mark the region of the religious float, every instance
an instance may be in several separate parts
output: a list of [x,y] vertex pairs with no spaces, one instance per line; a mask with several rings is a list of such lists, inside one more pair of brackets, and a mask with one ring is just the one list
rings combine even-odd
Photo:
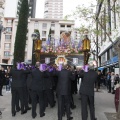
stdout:
[[34,65],[36,61],[40,61],[41,63],[45,63],[50,65],[51,64],[56,64],[58,66],[60,64],[69,64],[73,66],[83,66],[87,64],[88,64],[88,60],[90,55],[90,41],[86,34],[84,40],[80,40],[76,42],[75,41],[71,39],[70,34],[69,32],[63,32],[61,35],[60,39],[54,39],[52,42],[49,38],[44,44],[40,39],[36,39],[34,42],[33,47],[33,58],[32,60]]

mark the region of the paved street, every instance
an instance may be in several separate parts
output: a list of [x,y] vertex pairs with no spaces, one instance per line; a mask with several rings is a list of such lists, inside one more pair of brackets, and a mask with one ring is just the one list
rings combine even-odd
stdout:
[[[102,89],[100,92],[96,92],[95,95],[95,104],[96,112],[96,116],[98,119],[99,120],[107,120],[106,116],[105,116],[104,112],[111,112],[115,113],[114,100],[114,95],[109,93],[107,93],[106,89]],[[5,96],[1,97],[0,95],[0,108],[2,108],[2,120],[32,120],[31,113],[31,111],[28,111],[27,114],[23,115],[20,114],[20,112],[15,115],[17,116],[13,117],[12,118],[11,111],[11,95],[10,93],[6,93],[4,89],[3,94]],[[56,107],[51,109],[51,108],[48,107],[46,111],[46,113],[45,117],[42,118],[41,119],[38,113],[36,118],[34,119],[36,120],[57,120],[57,105]],[[81,120],[81,111],[80,100],[78,98],[80,97],[77,95],[75,96],[74,97],[75,103],[77,106],[78,107],[74,110],[72,110],[72,115],[74,118],[74,120]],[[37,114],[38,112],[39,114],[39,109],[37,107]],[[66,117],[63,117],[63,120],[66,120]],[[90,120],[89,118],[88,120]]]

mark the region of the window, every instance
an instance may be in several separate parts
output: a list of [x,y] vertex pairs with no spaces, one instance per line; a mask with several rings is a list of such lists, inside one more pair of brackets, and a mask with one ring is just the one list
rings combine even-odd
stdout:
[[46,38],[42,38],[42,41],[46,41]]
[[4,49],[7,50],[9,50],[11,45],[9,43],[5,43],[4,45]]
[[71,28],[71,25],[67,25],[68,28]]
[[6,32],[10,32],[11,34],[12,30],[12,27],[6,27]]
[[117,56],[117,53],[113,47],[111,48],[112,56],[112,57]]
[[11,40],[11,35],[5,35],[5,40],[6,42],[10,42]]
[[53,30],[51,30],[51,34],[54,34],[56,32]]
[[52,22],[51,27],[55,27],[55,24],[53,23]]
[[7,25],[12,25],[12,20],[7,20]]
[[10,56],[10,52],[8,51],[4,51],[4,56],[6,57]]
[[46,37],[46,31],[42,31],[42,37]]
[[40,23],[36,22],[34,24],[34,29],[38,29],[39,28],[39,24]]
[[101,63],[104,63],[106,60],[106,54],[104,53],[101,57]]
[[47,23],[43,23],[42,26],[43,29],[46,29],[47,27]]
[[65,25],[61,25],[61,27],[65,27]]

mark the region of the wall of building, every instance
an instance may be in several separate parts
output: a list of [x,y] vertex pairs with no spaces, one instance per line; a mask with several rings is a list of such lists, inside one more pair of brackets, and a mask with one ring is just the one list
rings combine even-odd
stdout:
[[[110,9],[108,10],[109,7],[108,6],[107,0],[103,0],[105,1],[102,4],[102,6],[100,12],[98,16],[99,21],[101,21],[101,24],[104,26],[106,26],[106,31],[109,35],[112,41],[115,42],[120,39],[118,39],[120,36],[120,18],[119,14],[120,8],[118,9],[117,9],[120,4],[120,0],[117,0],[114,4],[114,1],[112,0],[109,1],[110,5]],[[101,61],[100,65],[105,67],[107,71],[115,71],[115,64],[116,66],[116,63],[119,68],[118,63],[118,57],[116,60],[117,54],[117,50],[116,52],[114,48],[113,50],[113,46],[112,42],[110,42],[109,38],[106,34],[106,38],[105,36],[103,28],[102,31],[102,36],[99,36],[98,41],[100,41],[101,45],[100,43],[100,51],[99,55],[101,59]],[[110,15],[110,19],[109,19],[105,22],[106,21],[102,22],[101,19],[102,19],[104,15],[107,15],[108,16],[107,19]],[[101,26],[99,25],[98,24],[99,30],[101,30]],[[103,12],[106,8],[106,12],[105,13]],[[114,8],[115,6],[115,10]],[[115,59],[115,63],[114,61]]]
[[[4,15],[4,10],[5,4],[5,0],[0,0],[0,41],[1,43],[1,36],[3,27],[2,23]],[[2,44],[0,43],[0,64],[1,62],[1,57],[2,59],[1,53],[2,55],[1,48]]]
[[44,9],[44,18],[57,18],[62,19],[63,17],[63,0],[45,0]]

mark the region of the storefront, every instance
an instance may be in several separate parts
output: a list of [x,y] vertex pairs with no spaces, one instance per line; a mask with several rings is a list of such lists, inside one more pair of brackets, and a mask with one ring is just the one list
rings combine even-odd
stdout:
[[109,60],[102,63],[101,62],[101,67],[98,68],[98,70],[100,70],[105,74],[108,72],[118,72],[119,70],[118,56],[114,56],[116,57],[113,57]]

